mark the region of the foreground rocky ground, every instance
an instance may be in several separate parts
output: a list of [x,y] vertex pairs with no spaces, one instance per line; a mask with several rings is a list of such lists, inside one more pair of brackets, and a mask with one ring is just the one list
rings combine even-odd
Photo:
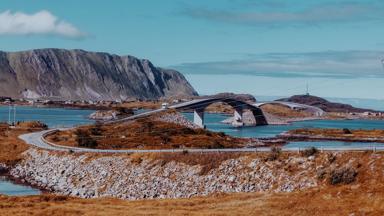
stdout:
[[[29,182],[56,191],[56,195],[45,195],[26,197],[14,197],[0,196],[0,214],[7,215],[123,215],[129,214],[142,215],[168,214],[177,215],[309,215],[382,215],[384,211],[384,186],[383,182],[384,155],[380,153],[364,152],[325,153],[304,152],[300,154],[294,153],[269,154],[225,155],[210,155],[202,156],[190,154],[147,155],[80,155],[65,153],[57,154],[31,149],[26,152],[24,160],[10,170],[12,174]],[[116,197],[126,199],[150,199],[152,200],[126,201],[109,198]],[[81,197],[91,197],[99,199],[81,199],[65,195]],[[190,199],[156,199],[159,198],[183,198],[185,197],[195,197]]]
[[24,160],[12,168],[10,172],[12,176],[22,179],[29,183],[52,191],[58,194],[76,196],[84,198],[111,197],[133,200],[139,199],[168,198],[187,198],[218,193],[249,192],[291,192],[316,187],[321,187],[328,184],[353,183],[356,177],[360,177],[360,173],[379,174],[381,179],[383,178],[383,154],[357,153],[353,156],[347,153],[319,153],[309,156],[290,153],[249,154],[245,155],[235,154],[196,154],[186,153],[182,154],[120,155],[79,155],[67,153],[58,154],[31,149],[24,153]]
[[[0,215],[124,215],[128,214],[141,215],[167,214],[178,215],[314,215],[383,215],[384,211],[384,154],[369,152],[324,152],[308,151],[300,153],[280,153],[276,150],[272,153],[236,154],[223,153],[203,154],[193,154],[186,152],[182,154],[112,154],[108,155],[90,154],[58,153],[39,150],[31,148],[15,138],[17,134],[24,133],[32,129],[29,124],[26,129],[4,130],[0,134],[0,163],[2,168],[7,169],[14,176],[30,184],[53,191],[55,195],[46,195],[26,197],[14,197],[0,196]],[[126,201],[113,198],[119,198],[140,201]],[[98,199],[81,199],[81,197],[90,197]]]
[[[317,186],[316,171],[313,159],[303,158],[288,158],[282,162],[278,161],[266,162],[261,158],[239,157],[223,161],[216,167],[202,174],[202,165],[190,165],[174,161],[165,162],[149,156],[135,155],[131,157],[117,156],[102,156],[94,158],[90,155],[84,155],[78,156],[66,154],[65,155],[51,154],[45,151],[30,150],[25,153],[25,160],[14,167],[10,173],[15,177],[23,179],[29,183],[55,192],[59,194],[77,196],[84,198],[106,197],[112,197],[135,200],[149,198],[187,198],[199,195],[206,195],[219,192],[244,192],[267,191],[287,192]],[[297,167],[297,171],[291,172],[285,169],[289,166]],[[200,155],[193,155],[194,158]],[[275,166],[281,167],[276,169]]]

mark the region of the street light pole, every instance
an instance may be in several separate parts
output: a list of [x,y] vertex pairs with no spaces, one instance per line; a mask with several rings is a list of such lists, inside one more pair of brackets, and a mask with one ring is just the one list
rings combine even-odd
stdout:
[[[16,122],[16,106],[11,104],[9,104],[8,120],[8,125],[13,126],[15,126]],[[13,118],[11,117],[12,113],[13,110]]]
[[16,125],[16,105],[13,106],[14,112],[14,116],[13,123],[15,127]]
[[11,104],[9,104],[9,108],[8,117],[8,125],[11,125]]

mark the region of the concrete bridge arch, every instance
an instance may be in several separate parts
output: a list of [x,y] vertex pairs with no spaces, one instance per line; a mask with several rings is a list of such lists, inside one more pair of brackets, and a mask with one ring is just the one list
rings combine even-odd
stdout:
[[271,104],[274,105],[282,105],[287,107],[293,110],[303,110],[301,109],[307,110],[315,115],[315,116],[320,117],[324,115],[326,113],[322,109],[317,107],[304,104],[295,103],[291,102],[279,101],[266,101],[262,102],[258,102],[254,104],[253,105],[260,108],[261,107],[265,105]]
[[245,109],[251,110],[254,116],[256,121],[256,125],[268,125],[267,121],[262,111],[259,107],[253,105],[233,98],[207,98],[203,99],[198,99],[183,103],[171,106],[169,107],[181,111],[193,110],[194,114],[194,123],[203,129],[205,127],[204,122],[204,112],[206,108],[213,103],[222,102],[231,106],[234,110],[234,116],[233,120],[232,125],[239,127],[244,125],[243,120],[243,114]]

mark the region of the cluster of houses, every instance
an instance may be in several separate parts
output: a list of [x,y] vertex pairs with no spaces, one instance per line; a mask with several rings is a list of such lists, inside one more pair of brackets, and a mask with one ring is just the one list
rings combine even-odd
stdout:
[[80,104],[93,105],[104,104],[102,105],[109,104],[119,104],[123,102],[122,100],[109,101],[105,101],[101,100],[102,101],[82,100],[75,101],[73,100],[64,100],[62,101],[58,100],[38,99],[22,99],[24,98],[18,99],[14,99],[10,97],[4,97],[0,96],[0,103],[5,104],[16,102],[33,105],[38,104],[43,104],[48,105],[52,104],[53,105],[57,104],[74,105]]
[[[64,105],[72,105],[74,106],[79,105],[83,105],[106,106],[122,104],[122,103],[135,102],[140,101],[138,102],[142,102],[145,100],[137,99],[128,100],[122,101],[124,100],[119,99],[112,101],[98,100],[100,101],[86,100],[59,100],[37,99],[14,99],[10,97],[4,97],[0,96],[0,104],[6,104],[15,103],[13,102],[29,105],[51,105],[55,106]],[[188,99],[174,99],[176,100],[168,101],[173,104],[188,101]],[[168,103],[163,103],[162,106],[168,106]],[[150,101],[153,102],[159,102],[157,101]]]
[[360,115],[368,117],[370,116],[377,117],[384,117],[384,112],[365,112]]
[[371,117],[384,117],[384,112],[367,112],[369,111],[361,113],[351,112],[347,114],[351,116],[362,117],[368,118]]

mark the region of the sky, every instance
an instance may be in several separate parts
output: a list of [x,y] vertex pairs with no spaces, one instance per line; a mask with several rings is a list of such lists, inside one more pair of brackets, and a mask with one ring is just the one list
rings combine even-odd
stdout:
[[200,94],[211,94],[221,92],[249,93],[254,95],[285,96],[305,93],[307,84],[311,94],[326,97],[379,99],[384,100],[384,17],[384,1],[378,0],[213,0],[116,0],[112,1],[90,0],[68,0],[64,1],[40,0],[31,1],[17,0],[2,0],[0,7],[0,49],[6,51],[16,51],[40,48],[60,48],[107,52],[122,55],[130,55],[151,60],[157,66],[177,69],[183,73]]

